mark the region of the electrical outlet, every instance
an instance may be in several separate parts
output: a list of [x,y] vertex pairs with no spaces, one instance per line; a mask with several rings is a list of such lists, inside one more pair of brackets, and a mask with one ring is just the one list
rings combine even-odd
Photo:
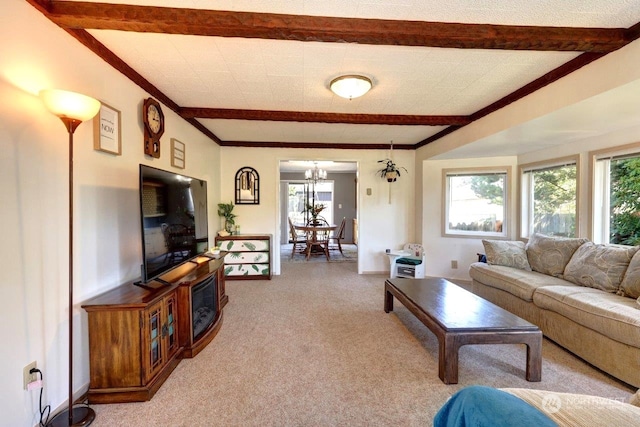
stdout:
[[453,269],[457,269],[458,267],[458,261],[456,260],[451,260],[451,268]]
[[36,361],[35,361],[24,367],[23,372],[23,384],[24,390],[27,390],[27,387],[30,382],[35,381],[39,378],[37,378],[37,373],[30,373],[31,369],[33,369],[37,368],[37,364]]

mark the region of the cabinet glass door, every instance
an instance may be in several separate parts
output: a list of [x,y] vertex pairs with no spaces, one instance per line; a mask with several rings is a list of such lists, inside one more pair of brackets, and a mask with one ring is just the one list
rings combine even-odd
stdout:
[[162,302],[159,302],[151,307],[147,312],[147,347],[148,355],[147,378],[151,378],[163,365],[162,318]]
[[167,316],[166,323],[166,328],[164,329],[164,333],[166,341],[167,355],[167,359],[171,356],[178,347],[177,324],[176,314],[177,310],[176,299],[175,294],[166,299],[166,312]]

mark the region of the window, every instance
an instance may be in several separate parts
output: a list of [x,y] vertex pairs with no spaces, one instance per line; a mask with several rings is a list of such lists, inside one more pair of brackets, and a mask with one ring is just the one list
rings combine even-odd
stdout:
[[[306,206],[314,202],[316,205],[321,204],[325,206],[320,215],[324,218],[331,224],[333,223],[333,216],[334,206],[333,202],[334,194],[334,180],[325,180],[312,185],[305,181],[292,181],[288,183],[288,200],[287,215],[294,223],[305,224],[308,220]],[[311,193],[315,190],[314,194]]]
[[505,221],[507,217],[507,185],[510,169],[508,168],[494,170],[444,170],[444,204],[445,208],[443,230],[443,236],[486,237],[507,237],[507,225]]
[[618,153],[615,155],[609,154],[603,157],[595,157],[594,173],[593,216],[593,241],[597,243],[609,243],[636,246],[640,244],[640,152],[625,154]]
[[520,237],[528,237],[535,233],[540,233],[553,236],[575,237],[577,220],[577,156],[569,159],[562,159],[542,165],[521,165],[521,218]]

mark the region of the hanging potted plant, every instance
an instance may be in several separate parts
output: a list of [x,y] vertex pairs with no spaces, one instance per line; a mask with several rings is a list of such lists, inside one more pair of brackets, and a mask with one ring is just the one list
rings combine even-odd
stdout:
[[218,215],[224,218],[224,230],[230,234],[232,234],[233,227],[235,223],[236,214],[232,213],[234,206],[232,202],[228,203],[218,203]]
[[385,165],[383,168],[377,171],[381,178],[385,179],[389,182],[395,182],[397,178],[401,175],[400,168],[407,172],[406,168],[396,165],[391,159],[387,158],[388,159],[379,160],[378,163],[384,163]]

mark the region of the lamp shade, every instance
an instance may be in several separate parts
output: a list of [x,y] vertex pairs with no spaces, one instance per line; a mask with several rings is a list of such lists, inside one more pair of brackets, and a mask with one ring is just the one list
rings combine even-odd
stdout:
[[372,83],[370,79],[364,76],[358,75],[346,75],[338,77],[331,81],[330,88],[335,94],[344,98],[350,99],[359,97],[367,93],[372,87]]
[[98,112],[101,105],[99,101],[88,96],[73,92],[53,89],[39,91],[39,96],[48,110],[53,114],[61,118],[66,118],[76,120],[81,122],[93,118]]

